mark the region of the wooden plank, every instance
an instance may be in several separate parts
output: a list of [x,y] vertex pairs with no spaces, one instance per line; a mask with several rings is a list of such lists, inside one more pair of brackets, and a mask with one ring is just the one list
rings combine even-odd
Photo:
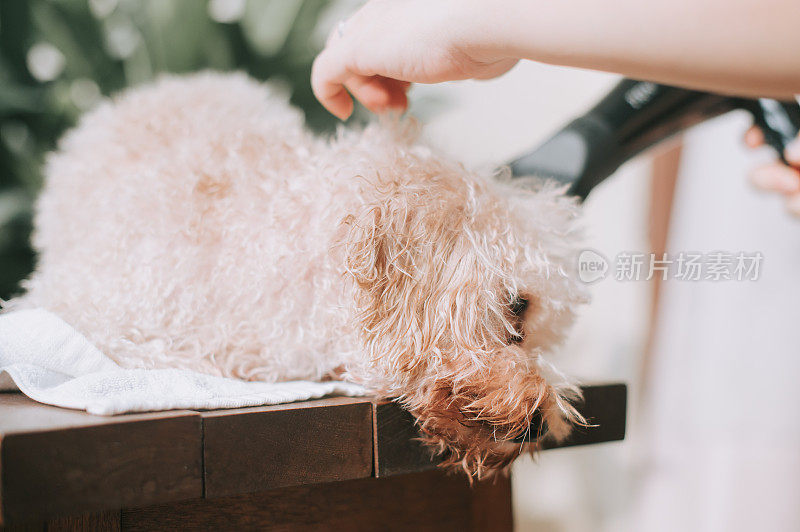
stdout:
[[583,402],[578,405],[578,409],[592,426],[588,427],[576,427],[565,441],[558,443],[545,443],[542,449],[551,449],[623,440],[626,432],[627,402],[627,385],[618,383],[601,385],[582,386]]
[[102,417],[81,412],[42,405],[16,393],[1,393],[0,398],[0,522],[7,524],[119,508],[124,506],[143,505],[202,496],[201,418],[198,413],[182,411]]
[[57,517],[45,522],[34,521],[16,525],[0,526],[0,532],[120,532],[120,510],[113,510],[96,513],[84,514],[75,516]]
[[204,438],[205,494],[209,498],[240,494],[274,488],[368,477],[372,475],[373,444],[372,403],[363,399],[340,397],[299,403],[203,413]]
[[[198,497],[224,497],[277,488],[377,476],[384,477],[433,469],[437,464],[417,440],[413,417],[393,403],[354,398],[333,398],[283,405],[208,412],[170,412],[104,417],[38,404],[18,394],[0,394],[0,518],[7,524],[35,524],[49,518],[169,502]],[[626,386],[617,384],[584,387],[585,403],[579,408],[596,427],[577,428],[571,439],[557,446],[581,445],[623,439],[625,431]]]
[[56,518],[46,523],[46,532],[116,532],[120,531],[120,511],[116,510],[70,517],[66,517]]
[[0,532],[47,532],[46,524],[42,522],[27,522],[24,523],[5,525],[0,524]]
[[514,529],[513,522],[512,497],[511,480],[510,475],[503,475],[490,480],[474,483],[471,494],[471,528],[472,532],[510,531]]
[[[440,470],[381,479],[372,478],[288,488],[238,496],[206,500],[194,500],[146,508],[122,510],[121,529],[127,531],[173,530],[177,529],[237,531],[242,530],[337,530],[360,531],[387,530],[445,531],[511,531],[511,505],[508,479],[502,479],[496,484],[480,484],[473,491],[464,477],[444,474]],[[487,520],[494,521],[487,529]]]
[[374,403],[374,411],[376,431],[375,440],[375,477],[381,477],[411,473],[436,469],[439,461],[434,459],[430,450],[417,440],[419,433],[413,416],[394,402],[385,401]]
[[[429,470],[436,467],[438,460],[432,459],[429,451],[416,439],[419,435],[412,416],[394,402],[377,402],[374,407],[376,432],[375,453],[375,475],[381,477]],[[547,443],[542,449],[549,449],[622,440],[625,434],[627,390],[626,384],[589,385],[581,387],[585,400],[577,407],[594,427],[576,427],[571,436],[567,440],[560,443]],[[533,435],[538,431],[532,430]]]

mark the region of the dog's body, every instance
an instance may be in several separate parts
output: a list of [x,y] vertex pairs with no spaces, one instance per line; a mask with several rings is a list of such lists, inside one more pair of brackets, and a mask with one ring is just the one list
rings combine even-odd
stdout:
[[34,243],[40,254],[37,270],[27,284],[27,293],[9,307],[40,306],[52,310],[84,334],[102,351],[126,367],[178,367],[227,376],[271,381],[345,376],[384,396],[399,396],[417,417],[427,439],[472,474],[504,466],[520,451],[521,445],[502,441],[520,436],[538,408],[555,438],[564,434],[574,413],[566,400],[569,390],[549,381],[539,355],[560,341],[584,295],[572,274],[575,205],[550,188],[535,190],[477,175],[415,143],[410,124],[392,128],[372,126],[325,143],[303,130],[302,117],[268,89],[241,76],[203,74],[187,78],[171,78],[132,92],[88,115],[48,161],[46,185],[38,204]]

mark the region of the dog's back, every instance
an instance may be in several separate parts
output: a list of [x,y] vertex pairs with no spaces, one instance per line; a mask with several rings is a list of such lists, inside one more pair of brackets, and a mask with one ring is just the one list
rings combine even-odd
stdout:
[[132,91],[88,114],[48,160],[45,186],[38,203],[34,244],[40,254],[38,270],[26,284],[28,292],[9,307],[39,306],[49,308],[87,335],[100,349],[125,366],[180,367],[246,378],[275,379],[321,377],[329,368],[310,352],[330,340],[331,322],[317,339],[306,321],[315,307],[314,297],[329,297],[307,282],[317,268],[326,268],[324,235],[315,234],[304,219],[325,194],[323,190],[302,191],[315,172],[309,167],[316,141],[304,130],[302,115],[268,87],[242,76],[205,73],[189,77],[160,79],[156,84]]

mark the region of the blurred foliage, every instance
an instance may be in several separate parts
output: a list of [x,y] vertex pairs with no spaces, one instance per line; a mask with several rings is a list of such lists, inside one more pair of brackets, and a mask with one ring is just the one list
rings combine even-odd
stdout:
[[292,102],[305,111],[308,125],[316,130],[331,130],[335,121],[314,99],[309,84],[310,66],[319,43],[318,28],[329,4],[321,0],[0,0],[0,299],[17,292],[19,280],[27,276],[33,267],[34,255],[28,245],[31,226],[31,205],[42,180],[41,169],[45,153],[53,149],[57,140],[82,112],[92,107],[100,97],[153,78],[163,72],[187,72],[204,69],[243,70],[256,78],[276,80],[290,89]]

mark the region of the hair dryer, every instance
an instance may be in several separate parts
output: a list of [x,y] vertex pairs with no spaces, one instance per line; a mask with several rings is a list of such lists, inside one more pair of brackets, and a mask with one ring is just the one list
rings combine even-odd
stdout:
[[[514,177],[533,175],[552,178],[570,186],[568,193],[584,200],[593,188],[614,172],[620,165],[641,152],[667,138],[698,123],[736,109],[745,109],[752,114],[755,124],[763,131],[766,143],[776,150],[782,159],[785,146],[796,137],[800,128],[800,106],[797,101],[783,102],[766,99],[747,99],[685,89],[648,82],[625,79],[613,88],[604,98],[585,114],[572,121],[533,151],[513,161],[510,165]],[[534,439],[541,433],[543,421],[538,411],[532,420],[530,434],[525,439]]]
[[585,114],[575,119],[533,151],[513,161],[510,165],[514,177],[532,175],[552,178],[570,186],[568,193],[585,199],[592,189],[610,175],[622,164],[644,150],[689,127],[732,110],[745,109],[752,114],[755,124],[763,131],[766,143],[775,149],[783,160],[783,151],[787,143],[794,139],[800,129],[800,106],[797,101],[783,102],[767,99],[747,99],[691,90],[648,82],[625,79],[613,88],[604,98]]

